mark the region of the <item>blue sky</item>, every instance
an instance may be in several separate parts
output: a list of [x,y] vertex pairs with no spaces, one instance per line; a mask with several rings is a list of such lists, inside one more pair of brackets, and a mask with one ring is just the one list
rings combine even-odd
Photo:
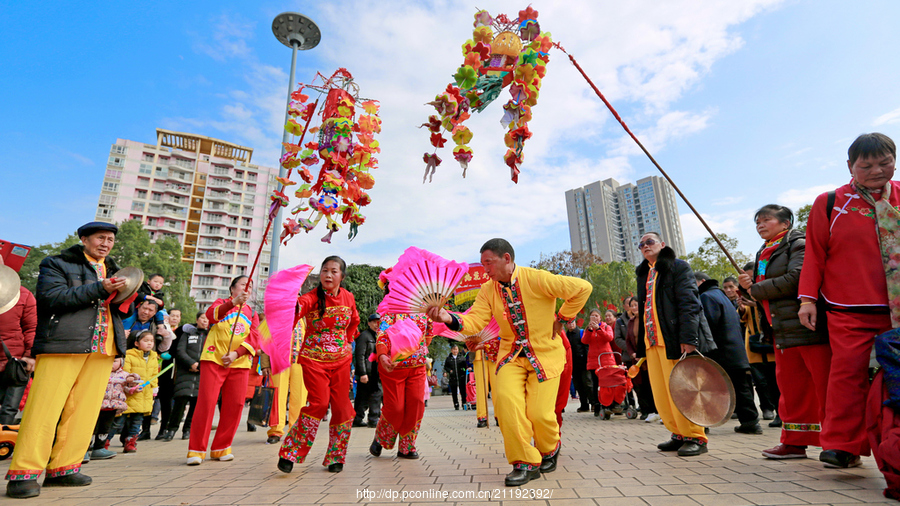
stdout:
[[[464,180],[447,148],[433,183],[422,185],[422,153],[430,150],[427,133],[417,128],[434,110],[425,104],[444,88],[463,59],[459,47],[471,34],[475,6],[446,1],[250,2],[65,3],[0,1],[0,150],[4,155],[0,168],[5,196],[0,202],[0,238],[28,244],[57,241],[93,217],[110,145],[119,137],[153,144],[157,127],[208,135],[255,148],[254,163],[274,166],[278,153],[291,52],[271,34],[271,19],[289,9],[309,15],[323,30],[321,45],[299,55],[296,82],[343,67],[354,73],[363,95],[382,101],[382,153],[366,221],[353,243],[341,231],[330,246],[319,241],[322,231],[296,237],[282,252],[282,264],[319,263],[327,254],[341,254],[351,263],[390,264],[411,244],[460,260],[476,261],[479,245],[492,236],[506,237],[516,246],[521,264],[569,247],[564,191],[608,176],[626,182],[656,173],[561,52],[553,51],[533,121],[518,186],[511,183],[503,161],[502,105],[506,95],[469,121],[476,155]],[[760,241],[752,226],[753,210],[772,201],[796,208],[848,180],[845,151],[857,134],[878,130],[900,141],[900,65],[895,34],[900,5],[892,1],[605,1],[532,2],[542,26],[573,55],[715,229],[738,238],[745,254],[756,250]],[[689,252],[697,247],[705,234],[684,204],[678,202]],[[527,4],[501,1],[478,4],[491,12],[514,15]]]

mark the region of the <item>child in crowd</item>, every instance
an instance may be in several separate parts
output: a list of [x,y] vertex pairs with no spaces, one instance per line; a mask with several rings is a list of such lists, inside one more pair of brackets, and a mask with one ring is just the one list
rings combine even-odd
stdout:
[[158,306],[158,310],[155,316],[156,323],[160,325],[166,322],[168,314],[165,308],[165,301],[164,303],[165,294],[162,289],[165,281],[164,277],[160,274],[154,274],[149,277],[147,281],[143,282],[138,291],[138,296],[135,302],[137,304],[145,300],[150,300],[156,302]]
[[131,394],[126,398],[127,408],[122,416],[117,418],[108,438],[111,439],[119,428],[125,439],[125,453],[136,453],[136,444],[142,428],[144,417],[150,415],[157,390],[158,380],[154,377],[159,371],[159,356],[154,350],[156,343],[156,337],[149,331],[143,331],[135,336],[129,336],[129,348],[125,355],[124,368],[126,372],[138,375],[143,382],[125,392]]
[[85,457],[85,461],[106,459],[113,458],[117,453],[105,448],[108,433],[116,417],[120,416],[127,408],[125,388],[131,389],[136,386],[140,380],[139,375],[127,373],[123,368],[124,359],[117,357],[113,363],[112,369],[94,432],[94,437],[88,449],[88,453]]

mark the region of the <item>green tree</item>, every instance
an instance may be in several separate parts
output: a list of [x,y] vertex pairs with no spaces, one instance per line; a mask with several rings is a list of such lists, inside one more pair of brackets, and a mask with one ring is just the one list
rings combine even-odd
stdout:
[[556,274],[582,278],[589,267],[594,265],[603,263],[602,258],[584,250],[578,251],[566,250],[549,255],[541,254],[540,261],[532,261],[530,266],[534,268],[546,270]]
[[36,285],[41,261],[48,256],[55,255],[81,241],[74,232],[60,242],[43,244],[38,246],[32,247],[28,256],[20,269],[19,274],[20,280],[22,285],[33,293],[36,291]]
[[628,297],[636,294],[636,277],[634,265],[627,262],[610,262],[601,264],[595,264],[587,269],[584,278],[591,283],[593,290],[590,297],[585,305],[585,313],[594,308],[600,308],[605,310],[605,304],[614,304],[620,312],[623,308],[623,302]]
[[796,224],[795,228],[800,231],[805,232],[807,227],[807,224],[810,212],[812,208],[812,204],[808,204],[798,209],[796,217]]
[[[728,276],[737,276],[738,273],[713,238],[707,237],[696,251],[688,254],[684,258],[695,272],[700,271],[704,272],[714,279],[721,281]],[[740,268],[753,259],[738,250],[738,240],[725,234],[717,234],[718,238],[725,246]]]

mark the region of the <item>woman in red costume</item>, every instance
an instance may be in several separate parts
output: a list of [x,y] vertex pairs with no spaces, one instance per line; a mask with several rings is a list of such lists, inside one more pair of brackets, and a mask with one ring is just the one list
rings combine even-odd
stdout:
[[590,400],[593,406],[594,416],[598,417],[601,415],[602,407],[599,397],[598,380],[596,372],[600,365],[599,360],[601,352],[611,351],[609,343],[613,340],[613,328],[601,320],[601,313],[599,309],[592,309],[590,313],[590,321],[582,336],[582,343],[588,345],[587,370],[591,373],[592,382],[591,395]]
[[354,296],[340,285],[346,274],[346,263],[338,256],[329,256],[324,260],[320,272],[320,283],[316,289],[300,296],[298,300],[296,319],[306,318],[306,335],[300,350],[299,362],[302,366],[303,381],[308,393],[307,404],[301,409],[299,417],[285,438],[279,453],[278,469],[286,473],[291,472],[294,463],[302,463],[313,445],[318,428],[330,405],[332,410],[329,429],[329,444],[323,464],[331,472],[341,472],[345,461],[352,420],[355,414],[352,404],[349,398],[352,354],[351,344],[358,334],[359,319]]
[[[870,455],[870,449],[865,430],[865,406],[870,383],[868,371],[875,336],[900,325],[900,282],[896,261],[900,232],[900,183],[891,180],[895,172],[896,148],[891,138],[879,133],[860,135],[848,149],[848,166],[852,179],[848,184],[817,197],[808,218],[804,264],[800,275],[799,293],[801,304],[799,311],[800,322],[814,330],[826,320],[832,356],[826,396],[825,415],[820,440],[823,450],[819,457],[827,466],[845,468],[861,465],[859,455]],[[817,306],[825,306],[827,316],[818,314],[816,300],[823,299]]]
[[[432,339],[432,331],[431,322],[425,314],[387,314],[382,316],[376,342],[376,354],[379,367],[379,373],[384,393],[382,413],[375,430],[375,437],[368,451],[375,457],[380,456],[383,448],[392,449],[399,435],[398,458],[419,459],[415,444],[425,407],[426,369],[427,347]],[[423,333],[417,350],[410,356],[396,363],[392,361],[392,347],[386,331],[391,325],[406,319],[413,320]],[[389,269],[380,275],[379,283],[386,297],[389,292]]]
[[229,461],[235,459],[230,448],[240,422],[248,380],[251,361],[250,355],[254,355],[259,343],[258,325],[259,321],[257,313],[246,303],[249,297],[248,276],[239,276],[231,282],[231,297],[227,299],[217,299],[206,312],[210,327],[200,359],[200,379],[198,397],[192,421],[187,458],[187,465],[200,465],[206,455],[214,412],[217,401],[221,394],[220,419],[210,454],[211,458],[221,461]]

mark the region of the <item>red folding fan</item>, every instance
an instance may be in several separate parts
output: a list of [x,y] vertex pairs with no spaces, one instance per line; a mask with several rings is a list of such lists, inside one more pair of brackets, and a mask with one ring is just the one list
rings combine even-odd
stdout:
[[444,305],[468,272],[468,264],[448,260],[420,248],[410,247],[400,257],[397,264],[388,275],[389,292],[379,305],[377,311],[382,314],[415,313],[424,313],[430,307]]

